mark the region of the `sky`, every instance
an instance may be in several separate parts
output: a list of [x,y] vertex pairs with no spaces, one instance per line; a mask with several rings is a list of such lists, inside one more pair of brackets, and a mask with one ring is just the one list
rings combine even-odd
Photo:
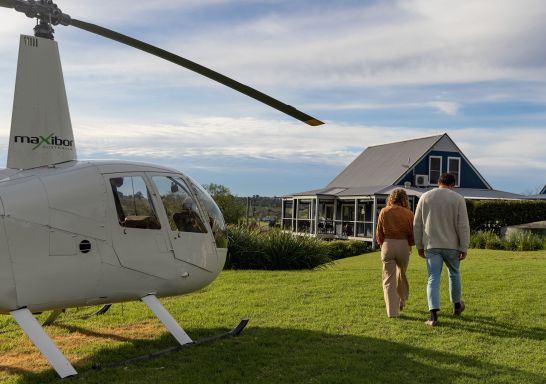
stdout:
[[[190,59],[272,96],[327,123],[313,128],[206,78],[145,53],[73,27],[56,26],[55,38],[59,47],[79,159],[115,159],[144,161],[176,168],[204,184],[213,183],[226,185],[235,195],[277,196],[324,187],[368,146],[446,133],[450,136],[494,189],[534,195],[546,184],[546,13],[544,0],[378,0],[157,0],[139,1],[74,0],[57,3],[60,9],[72,17],[118,31]],[[5,166],[15,79],[19,34],[32,34],[34,21],[10,9],[0,8],[0,167]]]

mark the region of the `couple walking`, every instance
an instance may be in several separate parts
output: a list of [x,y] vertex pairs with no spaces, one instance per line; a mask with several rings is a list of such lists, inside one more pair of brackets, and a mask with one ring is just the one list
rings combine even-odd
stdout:
[[415,245],[419,255],[426,260],[428,275],[427,294],[430,317],[425,323],[434,327],[438,321],[437,313],[440,309],[440,278],[443,265],[445,262],[449,275],[450,300],[454,305],[454,315],[460,315],[465,308],[464,303],[461,299],[461,281],[459,267],[460,261],[466,258],[470,235],[468,217],[464,198],[452,190],[456,183],[453,174],[445,173],[440,176],[437,188],[423,194],[420,199],[414,216],[408,207],[408,198],[404,189],[396,189],[389,196],[386,207],[380,212],[377,226],[376,239],[381,248],[381,257],[383,264],[383,284],[384,296],[388,317],[397,317],[405,305],[409,295],[409,286],[406,275],[411,246]]

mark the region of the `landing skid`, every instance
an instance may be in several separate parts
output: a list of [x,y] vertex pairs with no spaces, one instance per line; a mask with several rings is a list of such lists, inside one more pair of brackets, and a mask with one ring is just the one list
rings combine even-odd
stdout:
[[94,315],[102,315],[106,313],[110,308],[113,305],[111,304],[105,304],[105,305],[95,312]]
[[[182,328],[163,306],[155,295],[147,295],[141,299],[159,319],[176,339],[180,345],[150,354],[134,358],[123,362],[106,365],[103,367],[112,367],[133,364],[139,361],[150,359],[172,352],[177,351],[183,348],[202,344],[226,337],[239,335],[248,323],[249,319],[244,319],[231,331],[214,336],[194,341],[190,338]],[[76,371],[70,363],[47,334],[31,312],[27,308],[24,308],[10,312],[10,313],[15,320],[35,345],[46,358],[52,367],[61,378],[77,375]],[[58,317],[62,310],[52,311],[45,323],[52,323]],[[102,313],[106,312],[109,308],[109,305],[105,305],[99,312],[105,309]],[[92,368],[101,368],[99,365]]]
[[140,356],[123,361],[111,363],[103,365],[97,364],[93,364],[93,369],[114,368],[136,364],[140,362],[157,358],[167,354],[180,351],[192,347],[218,340],[223,338],[239,336],[250,320],[246,318],[241,320],[239,324],[236,327],[229,331],[209,337],[193,341],[185,344],[172,347],[148,354]]

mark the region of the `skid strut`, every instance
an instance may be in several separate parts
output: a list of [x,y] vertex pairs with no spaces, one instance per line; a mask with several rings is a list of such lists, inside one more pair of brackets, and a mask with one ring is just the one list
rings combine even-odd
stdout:
[[179,343],[179,345],[152,353],[140,356],[127,360],[103,365],[97,364],[93,365],[93,369],[97,369],[115,367],[131,365],[139,362],[156,358],[166,354],[182,350],[186,348],[203,344],[217,340],[222,338],[239,336],[249,322],[248,318],[242,319],[238,325],[231,330],[227,332],[197,340],[192,340],[168,312],[159,301],[155,295],[148,295],[142,298],[142,300],[162,322]]
[[77,375],[76,371],[70,363],[43,329],[36,319],[28,309],[29,308],[24,308],[10,312],[12,316],[19,325],[35,345],[43,354],[60,377],[63,378],[70,376]]

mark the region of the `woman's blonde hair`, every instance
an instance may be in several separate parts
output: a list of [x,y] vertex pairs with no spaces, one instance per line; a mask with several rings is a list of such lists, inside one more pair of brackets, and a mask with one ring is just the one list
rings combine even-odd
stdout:
[[387,205],[387,206],[391,206],[395,204],[399,205],[406,208],[409,208],[409,203],[407,194],[404,189],[399,188],[392,191],[388,198]]

